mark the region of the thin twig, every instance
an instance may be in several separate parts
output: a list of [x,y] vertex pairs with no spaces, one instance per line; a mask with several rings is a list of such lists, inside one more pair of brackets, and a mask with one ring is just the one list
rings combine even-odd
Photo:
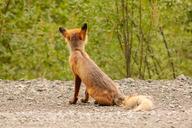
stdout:
[[176,78],[175,71],[174,64],[171,58],[171,54],[169,50],[167,40],[166,40],[162,26],[159,27],[160,32],[161,36],[162,34],[163,42],[167,51],[167,53],[169,60],[170,65],[172,69],[172,73],[174,80]]
[[11,0],[8,0],[3,12],[5,15],[8,10],[10,3]]

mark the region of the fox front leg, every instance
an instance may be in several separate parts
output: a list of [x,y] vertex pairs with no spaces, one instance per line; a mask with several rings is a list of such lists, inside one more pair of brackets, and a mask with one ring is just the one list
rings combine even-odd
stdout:
[[89,99],[89,95],[87,91],[87,88],[85,91],[85,98],[80,100],[82,101],[80,102],[87,103]]
[[78,99],[79,89],[80,91],[81,80],[79,76],[77,75],[75,75],[75,90],[73,99],[68,102],[71,104],[76,104],[76,103]]

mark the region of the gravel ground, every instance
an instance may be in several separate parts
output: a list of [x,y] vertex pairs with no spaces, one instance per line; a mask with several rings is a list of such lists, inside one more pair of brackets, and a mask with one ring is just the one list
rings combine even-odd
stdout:
[[[96,106],[91,99],[89,103],[85,104],[79,102],[75,105],[69,105],[68,102],[73,93],[73,81],[51,81],[44,79],[39,79],[23,81],[24,80],[16,81],[0,80],[0,128],[66,128],[77,127],[90,128],[105,127],[114,128],[118,127],[125,128],[123,127],[136,128],[192,128],[192,78],[181,75],[174,80],[135,80],[130,78],[116,81],[120,84],[120,88],[126,95],[135,94],[149,95],[152,96],[156,107],[154,110],[147,112],[136,112],[129,110],[124,110],[123,108],[116,106]],[[84,87],[83,85],[80,92],[79,99],[83,97]]]

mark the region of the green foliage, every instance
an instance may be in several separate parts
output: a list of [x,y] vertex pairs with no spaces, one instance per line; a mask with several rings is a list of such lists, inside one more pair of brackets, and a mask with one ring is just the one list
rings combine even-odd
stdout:
[[[66,44],[57,29],[61,26],[68,28],[80,27],[84,22],[88,22],[89,39],[86,49],[89,54],[104,71],[114,79],[119,79],[125,77],[125,64],[115,31],[117,24],[117,17],[115,5],[115,1],[109,0],[95,1],[97,0],[46,0],[42,1],[32,0],[1,0],[0,3],[0,79],[31,79],[40,77],[44,77],[48,79],[72,79],[73,77],[69,67],[68,60],[69,53]],[[171,78],[171,74],[168,65],[167,53],[162,42],[162,38],[158,31],[157,24],[162,24],[167,41],[169,45],[172,56],[176,69],[176,74],[183,73],[192,77],[192,72],[191,68],[192,62],[192,13],[190,0],[162,0],[158,1],[159,19],[153,19],[154,25],[152,27],[149,21],[151,17],[149,1],[146,0],[142,2],[142,22],[143,30],[147,37],[150,29],[150,37],[156,58],[159,58],[162,70],[160,71],[161,78]],[[132,77],[138,77],[138,66],[134,61],[132,64]],[[133,51],[136,55],[137,51],[138,40],[134,36],[133,47]],[[152,79],[159,78],[152,71]],[[137,22],[138,20],[138,15],[136,14],[133,20]],[[134,2],[136,12],[137,10],[138,2]],[[133,31],[137,33],[137,27]]]

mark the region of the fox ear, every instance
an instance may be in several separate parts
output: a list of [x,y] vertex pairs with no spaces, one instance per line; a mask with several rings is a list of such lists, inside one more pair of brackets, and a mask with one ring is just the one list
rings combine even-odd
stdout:
[[82,27],[81,26],[81,30],[86,32],[87,28],[87,23],[84,23]]
[[60,33],[64,35],[65,38],[66,35],[66,29],[62,27],[59,27],[59,29]]
[[85,40],[86,37],[87,25],[85,22],[81,28],[80,36],[82,40]]
[[60,34],[61,33],[63,33],[67,30],[65,28],[61,27],[59,27]]

